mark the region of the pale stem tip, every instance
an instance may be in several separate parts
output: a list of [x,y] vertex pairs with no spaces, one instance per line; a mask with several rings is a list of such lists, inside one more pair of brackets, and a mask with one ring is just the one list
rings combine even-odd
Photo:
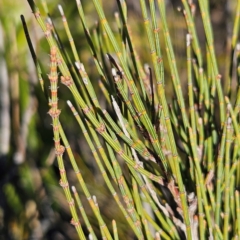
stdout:
[[52,21],[50,17],[47,17],[47,22],[52,25]]
[[181,12],[180,11],[183,9],[181,7],[177,7],[177,11]]
[[195,196],[194,192],[191,192],[188,196],[188,200],[191,201],[193,200]]
[[76,190],[75,186],[72,186],[71,188],[73,193],[77,192],[76,191]]
[[119,17],[119,13],[117,12],[114,13],[115,18],[118,18]]
[[149,64],[145,63],[144,66],[144,68],[145,72],[149,73]]
[[64,12],[62,7],[59,3],[58,6],[58,8],[61,15],[64,16]]
[[230,110],[231,108],[231,104],[229,102],[227,105],[227,110]]
[[93,238],[91,234],[91,232],[88,236],[88,238],[89,240],[93,240]]
[[112,68],[112,74],[114,77],[118,74],[116,74],[116,69],[114,68]]
[[228,124],[231,124],[232,120],[230,117],[229,117],[227,121]]
[[240,49],[240,43],[237,43],[236,48],[238,52]]
[[95,195],[92,196],[94,197],[92,197],[95,204],[97,204],[97,199]]
[[189,46],[191,42],[191,35],[188,33],[186,36],[186,40],[187,46]]
[[113,95],[111,95],[112,101],[115,102],[115,99]]
[[67,103],[70,108],[72,107],[72,103],[68,100],[67,99]]
[[80,64],[77,60],[75,63],[75,65],[79,71],[80,68]]
[[76,0],[77,5],[81,5],[81,1],[80,0]]

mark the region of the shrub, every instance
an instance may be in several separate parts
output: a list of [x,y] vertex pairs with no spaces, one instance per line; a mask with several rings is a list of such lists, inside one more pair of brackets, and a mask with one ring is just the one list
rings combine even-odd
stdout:
[[[144,66],[139,54],[136,50],[134,40],[128,18],[128,9],[125,1],[117,1],[118,13],[114,15],[119,32],[112,30],[113,21],[108,21],[103,10],[104,2],[93,0],[99,19],[94,29],[90,31],[81,2],[77,0],[77,6],[82,25],[92,57],[100,79],[97,87],[90,71],[86,71],[75,44],[79,39],[73,39],[63,9],[59,6],[65,30],[70,43],[72,54],[62,43],[50,17],[46,23],[42,20],[39,10],[33,1],[29,0],[31,8],[44,33],[50,49],[50,73],[46,80],[41,71],[39,62],[31,46],[30,37],[27,38],[42,88],[49,101],[49,114],[52,119],[55,149],[60,175],[60,183],[62,187],[72,215],[72,223],[75,227],[80,239],[96,239],[100,236],[104,239],[118,239],[118,231],[127,231],[118,229],[118,215],[114,214],[115,210],[111,208],[112,228],[108,223],[94,195],[97,189],[90,189],[89,182],[84,178],[70,146],[61,122],[62,113],[67,109],[59,109],[58,98],[59,88],[65,92],[65,86],[70,90],[72,100],[67,102],[92,153],[88,158],[94,158],[104,180],[104,186],[108,189],[124,217],[125,223],[123,229],[131,229],[137,239],[225,239],[240,237],[239,191],[240,177],[239,152],[240,141],[239,124],[239,103],[240,99],[239,82],[239,46],[238,42],[240,2],[238,0],[232,37],[230,55],[225,57],[230,61],[226,64],[225,91],[222,86],[222,77],[219,72],[210,17],[208,1],[198,0],[206,41],[206,54],[201,50],[195,20],[196,4],[182,0],[183,6],[182,12],[185,19],[187,32],[185,65],[180,63],[185,68],[187,83],[187,94],[184,95],[182,88],[186,85],[180,77],[173,46],[173,39],[169,33],[167,14],[164,1],[149,1],[148,7],[145,0],[140,1],[145,32],[136,38],[142,46],[148,46],[151,64]],[[79,197],[76,187],[70,188],[63,158],[65,150],[79,183],[79,192],[84,193]],[[166,96],[166,88],[169,84],[167,70],[169,70],[174,90],[172,105],[169,105]],[[95,223],[86,212],[90,205],[101,231],[96,233]],[[81,201],[85,196],[90,204],[82,205]],[[95,93],[98,87],[102,90],[102,95]],[[106,103],[105,109],[102,102]]]

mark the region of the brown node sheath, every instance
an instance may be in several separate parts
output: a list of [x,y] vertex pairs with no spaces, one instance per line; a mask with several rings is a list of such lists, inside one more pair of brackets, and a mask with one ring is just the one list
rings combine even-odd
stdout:
[[68,188],[69,186],[68,182],[63,182],[61,178],[59,182],[59,183],[62,188]]
[[61,112],[61,110],[52,108],[48,111],[48,114],[53,118],[58,118]]
[[[48,78],[50,81],[50,83],[55,83],[56,82],[58,78],[56,74],[56,76],[49,75]],[[53,70],[53,67],[51,67],[51,72],[56,72],[57,68],[56,70],[55,66]]]
[[49,103],[49,107],[50,105],[51,107],[56,109],[58,105],[58,102],[56,101],[53,102],[53,101]]
[[157,63],[161,63],[163,60],[161,57],[157,57]]
[[58,156],[62,156],[65,150],[65,147],[63,145],[59,145],[58,148],[55,149],[55,154]]
[[70,207],[74,206],[74,199],[70,199],[72,200],[68,202],[68,204]]
[[120,151],[118,153],[121,157],[124,153],[124,152],[121,148]]
[[221,73],[220,75],[219,73],[216,78],[218,78],[216,79],[220,81],[222,77]]
[[47,29],[44,33],[45,37],[48,38],[51,36],[51,32],[48,30]]
[[51,90],[52,98],[55,97],[57,97],[57,88],[56,88],[52,86],[51,85],[50,90]]
[[48,113],[49,113],[49,115],[53,118],[58,118],[61,112],[61,111],[62,110],[58,109],[51,108]]
[[53,29],[53,25],[48,22],[46,24],[46,28],[50,31],[54,30]]
[[62,59],[61,58],[57,58],[56,61],[58,66],[62,65]]
[[57,48],[58,47],[54,46],[52,48],[51,46],[50,53],[50,57],[54,59],[56,59],[57,52]]
[[60,139],[56,139],[58,140],[54,140],[55,144],[55,149],[57,149],[60,145]]
[[135,223],[136,226],[139,227],[141,226],[141,223],[138,219]]
[[70,76],[65,76],[67,77],[61,76],[61,82],[68,87],[70,87],[73,83],[73,82]]
[[54,131],[59,131],[59,124],[55,126],[53,126],[53,131],[56,132]]
[[146,113],[145,109],[144,111],[140,112],[138,112],[138,116],[140,117]]
[[102,124],[100,124],[100,126],[96,128],[96,132],[97,131],[101,134],[105,132],[106,130],[105,126],[102,122]]
[[66,173],[65,168],[61,168],[63,169],[59,168],[60,175],[65,173],[65,171]]
[[39,11],[35,12],[34,14],[36,18],[37,19],[41,17],[39,16],[41,16]]
[[142,153],[144,157],[149,157],[150,158],[151,156],[152,155],[149,156],[149,150],[148,152],[147,148],[144,148],[143,152]]
[[87,107],[83,108],[82,109],[85,114],[88,114],[90,112],[90,108],[86,106]]
[[133,167],[134,167],[134,169],[138,170],[136,169],[140,168],[140,166],[137,162]]
[[77,221],[76,222],[73,218],[70,223],[76,227],[80,226],[80,224],[79,220]]

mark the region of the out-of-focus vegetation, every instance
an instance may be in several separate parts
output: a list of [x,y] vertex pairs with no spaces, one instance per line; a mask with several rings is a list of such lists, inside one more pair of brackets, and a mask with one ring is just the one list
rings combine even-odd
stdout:
[[[35,20],[27,1],[14,1],[0,0],[0,192],[0,239],[78,239],[74,226],[70,225],[71,215],[62,189],[59,183],[60,176],[58,167],[55,157],[51,119],[48,114],[49,106],[38,81],[34,63],[29,52],[20,18],[21,13],[25,17],[34,47],[43,71],[43,79],[48,80],[47,76],[50,72],[50,49],[42,31]],[[66,104],[66,100],[71,98],[71,93],[60,87],[59,92],[59,108],[62,109],[61,120],[76,161],[90,192],[97,196],[98,204],[107,226],[111,229],[111,219],[117,219],[119,239],[133,239],[133,231],[126,225],[124,217],[117,207],[110,193],[107,189],[101,174],[95,163],[91,152],[76,122]],[[64,1],[50,0],[45,7],[43,1],[36,1],[43,18],[47,22],[47,11],[53,21],[63,45],[70,58],[74,59],[61,19],[57,4],[62,4],[79,55],[94,86],[97,96],[103,95],[98,84],[99,75],[92,58],[77,9],[75,1]],[[210,1],[210,10],[213,29],[215,49],[220,71],[223,77],[223,84],[225,91],[228,87],[227,83],[229,59],[231,48],[231,37],[237,1],[217,1]],[[167,20],[177,60],[182,86],[186,86],[187,78],[185,36],[187,32],[186,24],[181,10],[177,12],[177,7],[183,8],[181,1],[166,1]],[[148,44],[139,1],[126,1],[128,8],[128,20],[136,48],[142,63],[147,63],[152,67]],[[92,1],[82,1],[87,23],[92,33],[99,19]],[[166,52],[163,47],[162,53],[164,62],[166,91],[168,101],[172,104],[173,91],[170,68],[167,59]],[[117,36],[118,26],[114,18],[114,12],[118,10],[116,0],[108,1],[102,0],[107,19],[111,19],[111,26]],[[200,44],[205,55],[206,40],[198,5],[197,3],[195,18]],[[101,234],[96,220],[81,189],[77,187],[80,197],[97,236]],[[77,179],[67,156],[64,161],[69,183],[77,186]],[[109,49],[103,45],[103,54],[115,52],[109,43]],[[100,97],[101,107],[107,108],[106,101]],[[164,38],[160,33],[160,45],[164,47]],[[187,100],[187,88],[184,87],[183,91]],[[83,229],[86,234],[88,229],[83,224]],[[119,44],[122,40],[118,35]],[[207,64],[205,60],[203,68]],[[220,121],[217,122],[219,129]],[[230,97],[234,98],[235,93]],[[233,83],[234,88],[237,83]]]

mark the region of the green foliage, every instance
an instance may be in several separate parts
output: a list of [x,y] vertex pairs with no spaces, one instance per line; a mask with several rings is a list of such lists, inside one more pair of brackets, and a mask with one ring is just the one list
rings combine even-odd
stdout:
[[[117,1],[120,15],[115,15],[118,32],[112,30],[114,24],[108,22],[101,4],[98,0],[92,0],[100,21],[90,31],[81,2],[76,1],[82,25],[101,83],[101,88],[107,102],[107,111],[99,102],[104,100],[95,91],[94,77],[86,71],[75,44],[78,40],[73,38],[62,7],[59,9],[72,52],[71,55],[57,36],[59,31],[52,25],[52,21],[45,24],[36,5],[31,0],[29,2],[35,16],[45,35],[50,47],[50,92],[45,92],[49,97],[49,113],[52,118],[55,147],[60,173],[60,184],[63,188],[73,218],[72,222],[76,229],[80,239],[86,239],[82,223],[86,225],[91,238],[98,239],[85,211],[75,187],[72,189],[77,203],[76,207],[70,190],[63,159],[65,149],[82,190],[90,205],[95,217],[98,221],[102,238],[112,239],[111,231],[97,202],[95,194],[96,189],[89,190],[87,179],[83,177],[62,127],[60,111],[58,107],[58,80],[57,69],[59,69],[61,82],[69,88],[77,110],[69,100],[67,102],[73,113],[85,138],[107,187],[125,218],[126,224],[125,228],[130,228],[138,239],[159,239],[160,235],[163,239],[204,239],[238,237],[240,228],[238,221],[238,190],[234,191],[240,184],[239,146],[240,140],[238,120],[238,92],[231,87],[236,80],[234,72],[238,67],[239,51],[236,39],[239,33],[239,16],[240,2],[238,2],[231,47],[231,55],[227,78],[227,93],[223,91],[214,45],[209,9],[207,1],[199,0],[199,9],[202,16],[204,31],[206,38],[206,58],[201,50],[194,21],[195,13],[195,5],[182,1],[188,34],[186,38],[186,64],[188,84],[188,97],[184,98],[181,81],[171,37],[169,31],[166,8],[163,1],[149,1],[150,13],[149,17],[145,0],[140,1],[147,40],[139,35],[137,39],[143,44],[148,44],[152,64],[145,69],[138,55],[128,20],[128,13],[125,1]],[[168,84],[164,70],[168,61],[176,100],[169,108],[164,87]],[[117,230],[118,217],[112,212],[114,239],[118,238]],[[229,98],[233,93],[237,96],[231,105]],[[78,218],[77,207],[81,210],[83,221]],[[161,27],[156,12],[156,5],[159,8]],[[165,49],[165,57],[163,57],[161,48]],[[215,116],[221,117],[219,122]],[[49,84],[44,79],[44,85]],[[42,76],[40,70],[37,75]],[[187,101],[189,108],[185,107]],[[160,41],[162,36],[164,43]],[[33,50],[32,55],[36,58]]]
[[[33,13],[47,41],[40,41],[39,52],[35,53],[24,20],[23,24],[29,47],[36,67],[41,89],[35,90],[39,102],[38,117],[32,117],[28,122],[29,131],[30,167],[24,164],[19,167],[20,189],[26,189],[27,198],[21,199],[12,183],[5,184],[4,190],[9,208],[13,210],[14,214],[22,216],[24,202],[31,195],[40,208],[44,204],[34,196],[38,188],[44,188],[46,201],[52,204],[54,220],[52,224],[56,223],[60,213],[62,219],[72,217],[71,223],[76,229],[75,233],[63,233],[72,238],[89,239],[185,239],[238,239],[240,235],[240,200],[239,196],[240,180],[240,148],[239,115],[240,89],[239,85],[240,73],[239,23],[240,13],[240,0],[231,3],[235,8],[231,33],[227,38],[228,44],[224,64],[218,60],[218,48],[210,18],[213,10],[207,0],[199,0],[197,6],[190,1],[182,0],[182,6],[177,14],[162,0],[139,0],[141,22],[136,24],[134,12],[124,0],[117,0],[115,5],[106,6],[105,1],[94,0],[86,5],[77,0],[77,8],[67,2],[59,10],[63,21],[60,25],[57,13],[50,14],[55,5],[51,4],[50,11],[44,0],[36,5],[32,0],[28,0]],[[58,177],[53,170],[54,153],[50,149],[52,137],[50,130],[50,118],[42,114],[48,111],[52,121],[52,130],[58,169]],[[28,111],[33,93],[21,97],[22,111]],[[20,85],[20,91],[31,91],[32,86],[23,81]],[[48,127],[47,131],[42,132],[38,122],[44,122]],[[56,187],[59,175],[62,191]],[[118,10],[113,19],[112,13],[113,8]],[[25,235],[32,234],[25,226]],[[28,215],[26,210],[24,223],[28,221]],[[170,85],[174,89],[169,96]],[[37,157],[34,152],[40,153],[41,157]],[[41,237],[48,236],[43,231]],[[74,13],[78,10],[79,19]],[[39,159],[40,164],[31,158]],[[46,21],[41,16],[48,16]],[[26,207],[34,202],[29,201]],[[40,98],[39,90],[43,91]],[[50,59],[45,57],[50,53]],[[185,39],[183,32],[187,33]],[[32,179],[38,180],[32,183]]]

